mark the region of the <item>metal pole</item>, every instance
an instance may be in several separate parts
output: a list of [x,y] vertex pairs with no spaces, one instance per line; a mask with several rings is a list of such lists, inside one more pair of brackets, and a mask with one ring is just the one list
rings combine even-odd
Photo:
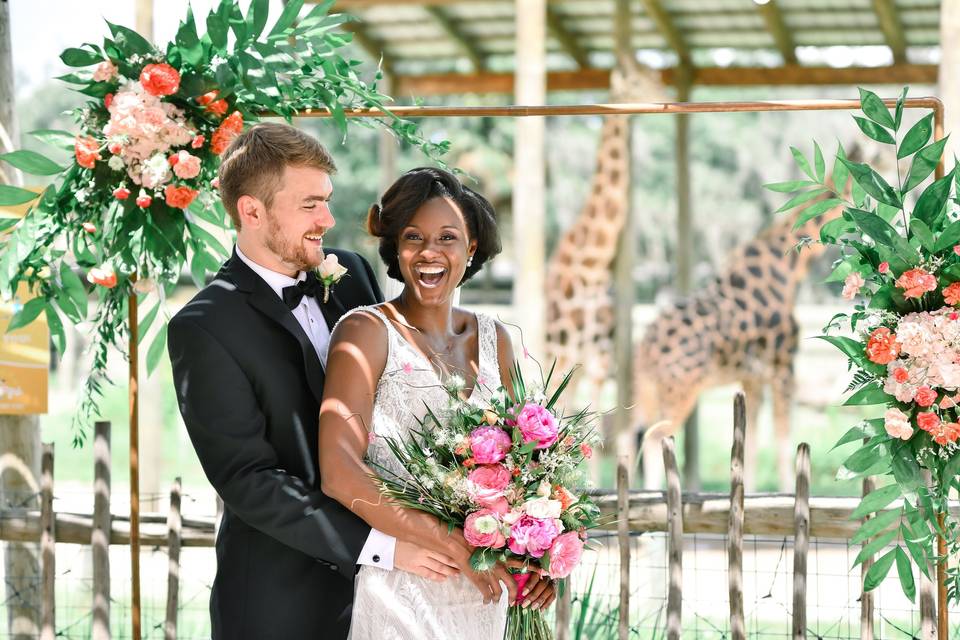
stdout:
[[[131,294],[128,304],[130,333],[129,338],[129,399],[130,519],[131,589],[132,633],[133,640],[140,640],[141,632],[140,556],[139,523],[140,518],[139,489],[139,423],[138,342],[138,307],[136,294]],[[137,276],[135,272],[131,277],[131,285],[136,282]]]

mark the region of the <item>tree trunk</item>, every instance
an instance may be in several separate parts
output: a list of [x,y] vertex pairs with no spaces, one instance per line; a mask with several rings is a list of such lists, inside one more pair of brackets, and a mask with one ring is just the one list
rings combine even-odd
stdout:
[[[38,416],[2,415],[0,419],[0,503],[5,507],[38,508],[38,500],[40,465],[40,437]],[[4,547],[5,582],[9,638],[36,638],[39,633],[40,605],[38,547],[36,543],[6,543]],[[15,113],[9,6],[8,2],[0,2],[0,152],[12,151],[18,143],[19,136]],[[20,176],[8,164],[0,175],[0,183],[20,183]]]
[[[960,131],[960,76],[960,47],[952,46],[960,36],[960,0],[942,0],[941,5],[940,34],[940,42],[949,44],[940,46],[941,56],[939,71],[938,94],[945,104],[945,133]],[[948,159],[946,168],[950,170],[950,160],[959,148],[949,139],[943,157]]]

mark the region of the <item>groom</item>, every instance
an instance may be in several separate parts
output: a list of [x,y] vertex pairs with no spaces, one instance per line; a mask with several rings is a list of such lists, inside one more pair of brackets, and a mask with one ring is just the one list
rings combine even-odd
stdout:
[[414,559],[403,557],[410,545],[396,546],[396,540],[373,529],[318,489],[318,413],[324,385],[326,349],[332,327],[347,310],[383,300],[369,263],[355,253],[331,250],[348,272],[327,298],[312,271],[323,259],[322,237],[335,223],[329,208],[335,164],[320,142],[286,124],[258,124],[237,138],[223,156],[219,179],[222,200],[238,233],[235,251],[211,283],[170,320],[168,345],[180,411],[206,476],[226,505],[216,545],[218,567],[209,602],[214,640],[313,639],[347,638],[354,579],[358,563],[417,571]]

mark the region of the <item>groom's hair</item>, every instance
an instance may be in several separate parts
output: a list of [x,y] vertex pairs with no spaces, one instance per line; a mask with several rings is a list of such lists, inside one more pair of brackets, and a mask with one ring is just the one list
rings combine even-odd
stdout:
[[243,194],[257,197],[269,210],[276,192],[280,189],[283,172],[287,166],[307,167],[319,169],[330,175],[337,173],[333,158],[323,145],[308,134],[284,123],[259,123],[238,136],[224,152],[219,170],[219,189],[224,206],[237,230],[242,227],[236,203]]
[[449,198],[459,207],[466,221],[470,239],[476,240],[477,246],[471,265],[467,267],[461,284],[478,272],[486,261],[500,253],[501,245],[494,207],[487,199],[464,185],[451,172],[431,167],[420,167],[406,172],[391,185],[383,195],[379,204],[373,204],[368,212],[367,229],[370,234],[380,239],[379,254],[387,267],[387,275],[396,280],[403,282],[398,260],[398,240],[401,232],[421,207],[430,200],[437,197]]

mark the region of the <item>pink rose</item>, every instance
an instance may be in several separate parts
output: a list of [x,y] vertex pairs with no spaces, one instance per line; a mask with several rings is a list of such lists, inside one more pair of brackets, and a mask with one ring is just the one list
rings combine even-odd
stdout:
[[180,179],[190,179],[195,177],[200,173],[201,165],[201,161],[199,157],[193,155],[186,151],[181,150],[174,157],[178,160],[173,165],[173,171]]
[[580,562],[584,545],[577,532],[567,532],[557,537],[549,550],[549,574],[552,578],[559,579],[567,577]]
[[465,521],[463,530],[466,541],[473,547],[482,547],[499,548],[505,545],[506,541],[501,531],[499,518],[496,513],[489,509],[482,509],[468,515]]
[[548,447],[556,442],[558,438],[558,426],[556,418],[545,408],[537,404],[527,403],[516,418],[516,423],[521,432],[524,443],[537,442],[536,449],[542,449]]
[[472,500],[482,507],[486,507],[502,514],[508,510],[509,506],[504,498],[504,494],[511,481],[511,474],[502,464],[479,466],[470,472],[467,479],[467,489]]
[[512,552],[518,555],[529,555],[536,558],[541,558],[561,532],[555,520],[534,518],[528,515],[523,515],[511,528],[509,547]]
[[512,441],[509,435],[501,429],[494,427],[481,427],[474,430],[470,436],[470,446],[473,454],[472,458],[478,464],[494,464],[503,460],[511,448]]

